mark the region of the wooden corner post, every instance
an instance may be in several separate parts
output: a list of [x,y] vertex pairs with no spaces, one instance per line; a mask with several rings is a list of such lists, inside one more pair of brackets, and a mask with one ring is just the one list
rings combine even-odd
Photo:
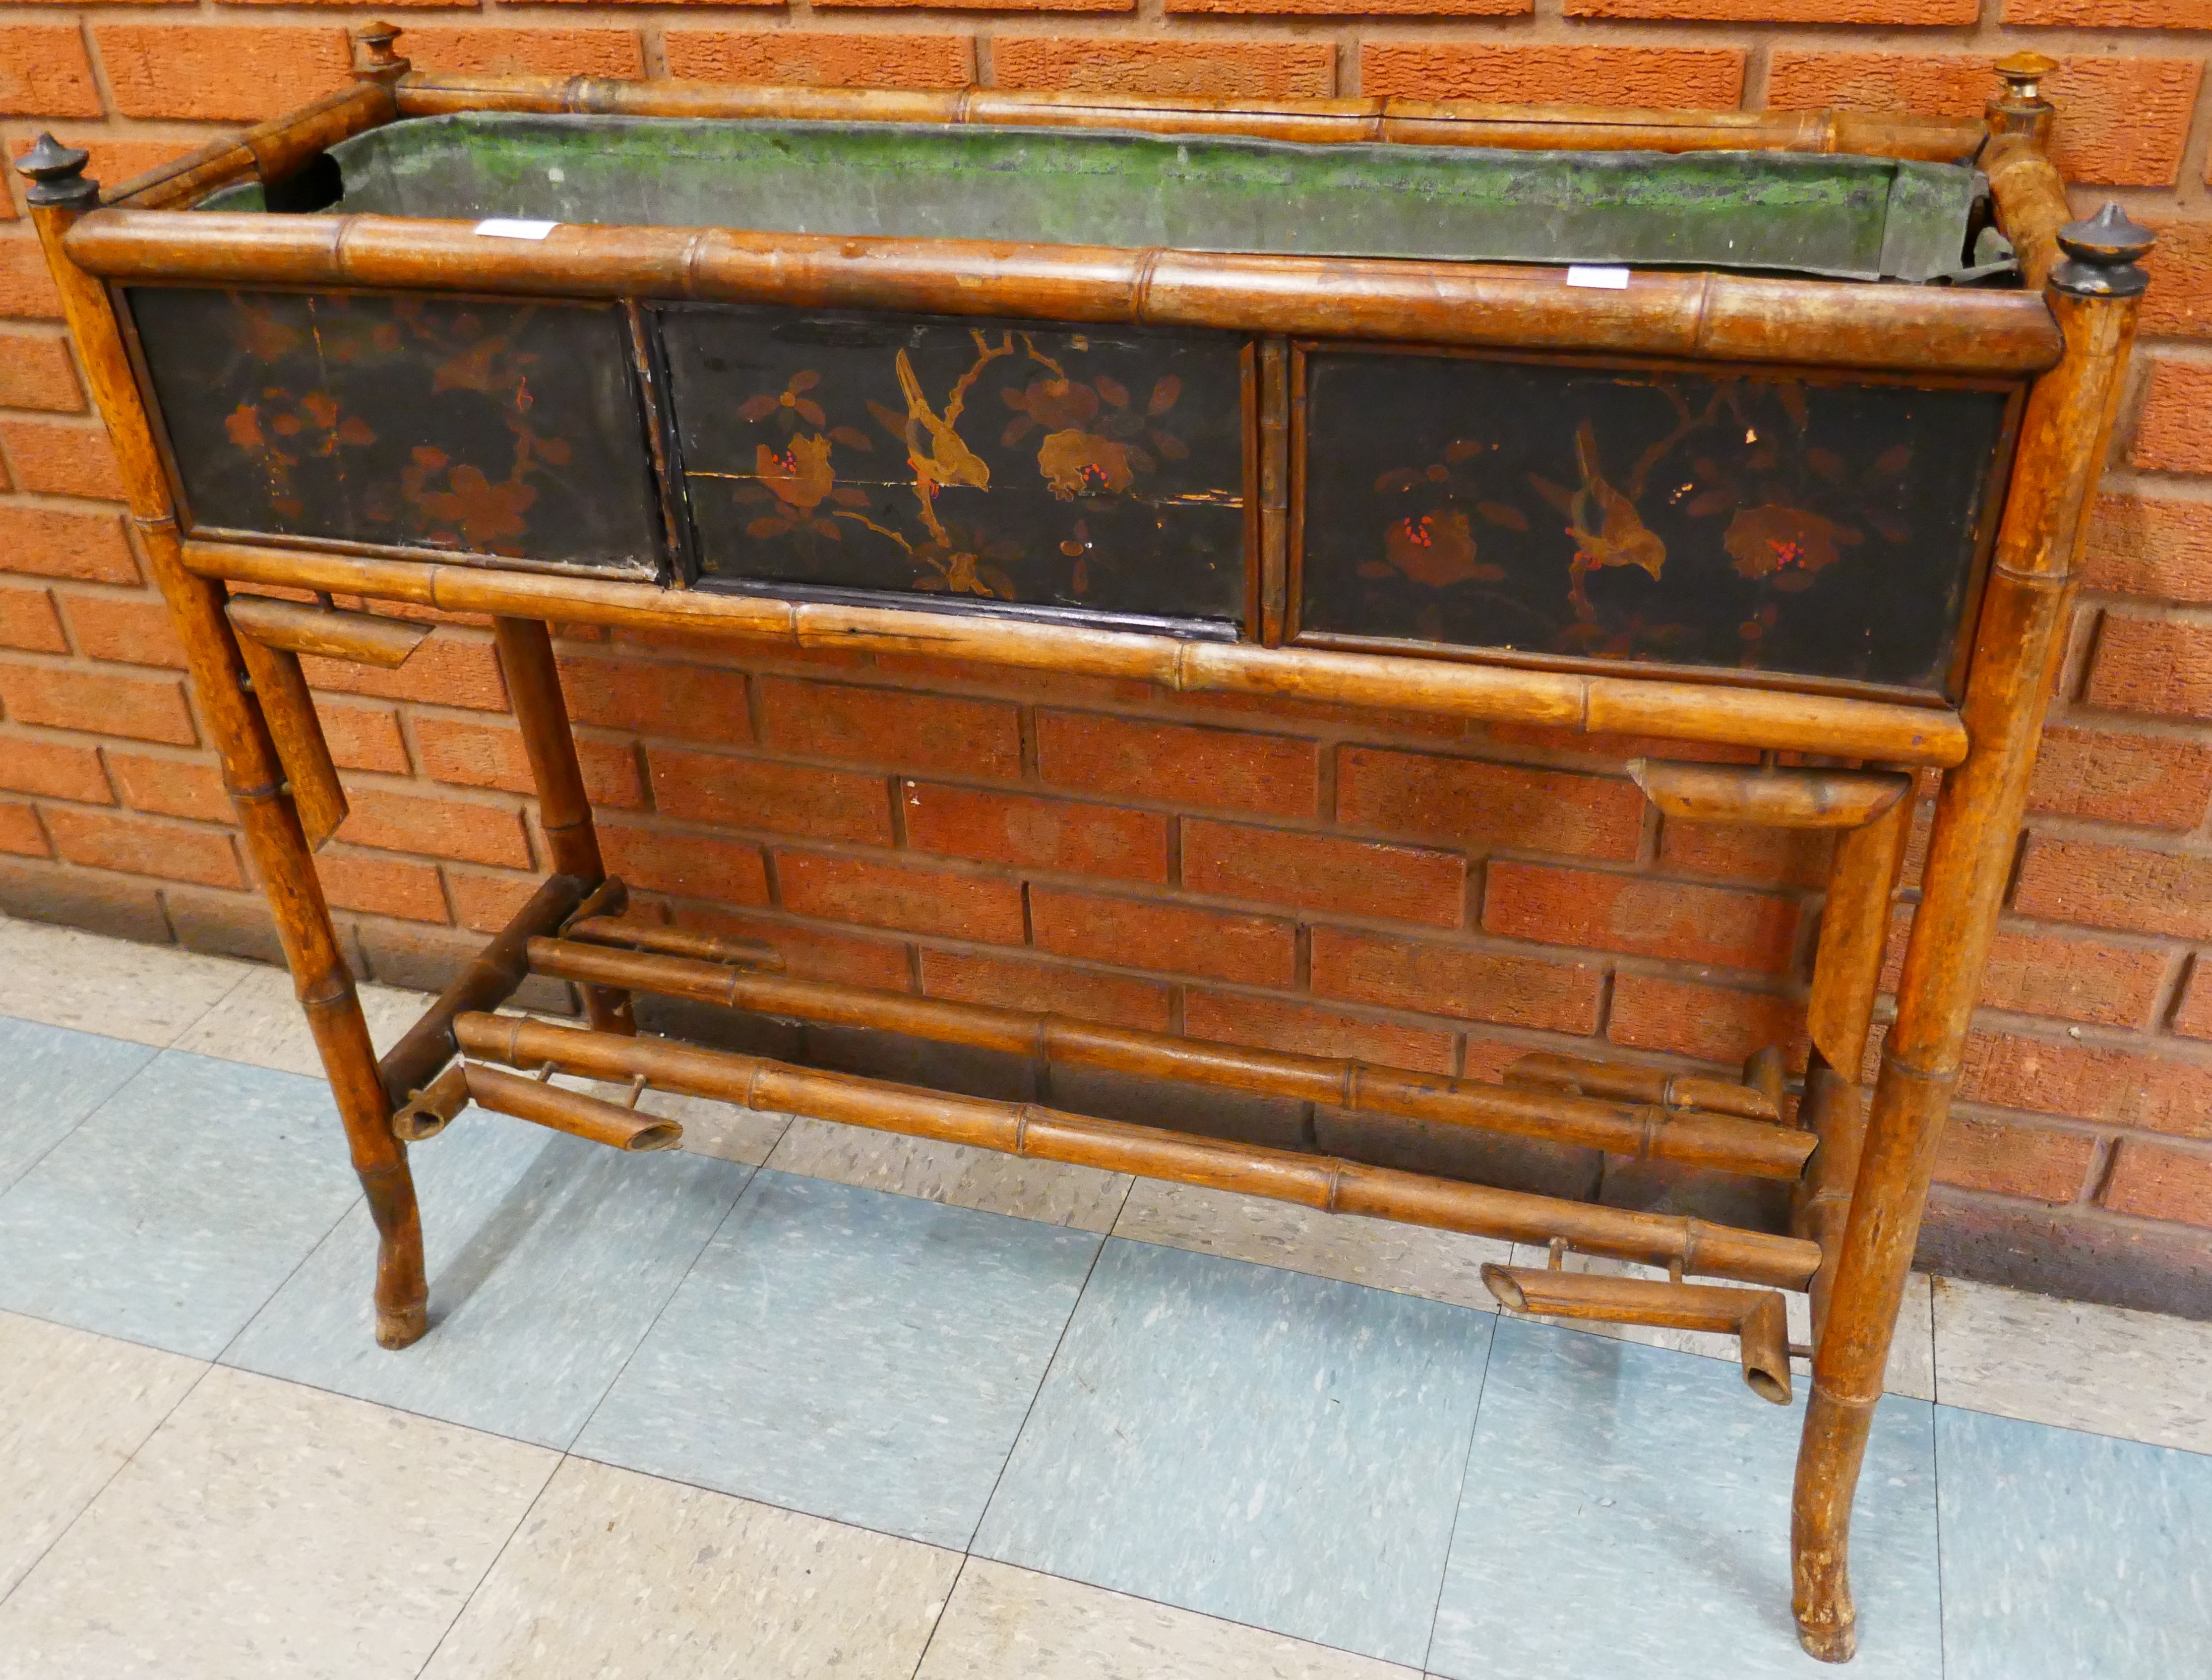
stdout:
[[43,135],[18,166],[33,181],[27,201],[94,399],[112,437],[139,542],[186,649],[191,681],[222,764],[222,775],[270,904],[295,989],[317,1042],[380,1239],[374,1298],[377,1340],[388,1348],[407,1346],[425,1333],[427,1293],[416,1199],[404,1148],[390,1130],[390,1112],[350,973],[340,953],[307,840],[225,610],[225,587],[185,570],[177,514],[109,298],[101,282],[80,269],[64,249],[69,228],[98,204],[98,184],[83,173],[88,155]]
[[2112,204],[2094,219],[2063,227],[2045,294],[2064,338],[2063,359],[2033,385],[1979,621],[1962,714],[1971,742],[1965,762],[1944,776],[1899,993],[1899,1014],[1885,1046],[1814,1371],[1798,1464],[1793,1512],[1794,1605],[1803,1647],[1822,1660],[1845,1661],[1856,1646],[1846,1561],[1850,1507],[1954,1085],[2008,874],[2050,690],[2061,660],[2075,585],[2072,569],[2106,449],[2146,277],[2139,265],[2153,238]]

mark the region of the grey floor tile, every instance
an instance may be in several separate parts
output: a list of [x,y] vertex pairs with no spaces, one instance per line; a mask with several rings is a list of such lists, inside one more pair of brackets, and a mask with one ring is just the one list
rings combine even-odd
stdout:
[[11,1313],[0,1312],[0,1599],[3,1598],[79,1514],[208,1367],[204,1362]]
[[[319,1078],[325,1073],[289,973],[282,969],[252,965],[246,969],[236,987],[181,1034],[173,1047],[202,1055]],[[372,1039],[380,1054],[396,1044],[433,1001],[428,995],[366,983],[356,988]]]
[[164,947],[145,945],[0,915],[0,1014],[122,1038],[167,1048],[255,971],[251,965]]
[[[1722,1672],[1745,1680],[1834,1673],[1798,1647],[1790,1610],[1790,1503],[1803,1400],[1784,1410],[1755,1398],[1723,1362],[1502,1318],[1466,1476],[1429,1668],[1455,1680],[1666,1680]],[[1852,1566],[1861,1641],[1855,1680],[1930,1680],[1942,1671],[1931,1406],[1893,1396],[1879,1407],[1856,1510]]]
[[565,1461],[424,1671],[423,1680],[909,1680],[960,1568],[959,1554],[573,1458]]
[[1954,1409],[1937,1408],[1936,1427],[1941,1485],[1945,1680],[2173,1680],[2212,1671],[2212,1573],[2205,1566],[2206,1541],[2212,1537],[2212,1458]]
[[1425,1647],[1494,1318],[1455,1306],[1222,1258],[1115,1239],[1101,1258],[975,1541],[979,1555],[1391,1661],[1418,1665]]
[[794,1118],[767,1163],[775,1170],[1097,1233],[1109,1231],[1131,1186],[1130,1176],[1065,1163],[1030,1160],[951,1142],[878,1131],[802,1117]]
[[574,1449],[595,1459],[939,1545],[965,1547],[1072,1309],[1101,1239],[1085,1233],[763,1170],[690,1273]]
[[1510,1262],[1513,1245],[1456,1233],[1348,1215],[1200,1186],[1139,1178],[1113,1229],[1118,1237],[1264,1264],[1492,1312],[1496,1304],[1480,1278],[1483,1263]]
[[218,1353],[337,1221],[359,1191],[327,1087],[319,1081],[168,1050],[155,1058],[0,1196],[0,1306],[203,1359]]
[[14,1183],[23,1172],[151,1060],[155,1051],[142,1044],[0,1015],[0,1191]]
[[930,1645],[915,1680],[1419,1680],[1418,1671],[1075,1582],[971,1557]]
[[1935,1285],[1936,1397],[1943,1404],[2212,1454],[2212,1324],[2045,1297],[1999,1287],[1942,1278]]
[[468,1110],[441,1135],[411,1150],[423,1225],[433,1329],[420,1342],[395,1353],[374,1344],[370,1294],[376,1243],[366,1204],[357,1204],[223,1354],[224,1362],[546,1446],[568,1446],[744,1188],[750,1168],[678,1151],[634,1155],[480,1110]]
[[412,1680],[554,1470],[555,1453],[264,1378],[216,1368],[201,1381],[0,1607],[0,1680]]

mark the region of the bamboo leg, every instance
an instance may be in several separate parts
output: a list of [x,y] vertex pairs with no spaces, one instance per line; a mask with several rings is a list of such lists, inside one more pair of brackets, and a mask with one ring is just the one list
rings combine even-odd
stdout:
[[2066,341],[2064,359],[2033,387],[1979,623],[1962,715],[1971,740],[1967,759],[1944,779],[1899,991],[1899,1016],[1886,1046],[1814,1368],[1798,1465],[1793,1516],[1794,1604],[1803,1647],[1822,1660],[1846,1661],[1856,1648],[1847,1559],[1850,1507],[1950,1096],[2008,873],[2049,691],[2059,661],[2089,494],[2102,466],[2145,278],[2135,263],[2152,240],[2112,207],[2094,222],[2070,225],[2059,236],[2068,259],[2053,270],[2045,295]]
[[[605,868],[546,624],[538,619],[497,617],[493,623],[500,660],[538,794],[541,820],[555,871],[594,886],[605,878]],[[587,1016],[594,1030],[626,1034],[636,1032],[629,994],[601,985],[583,988]]]
[[186,649],[191,680],[276,921],[289,970],[325,1066],[380,1239],[374,1293],[377,1340],[388,1348],[407,1346],[428,1328],[419,1214],[404,1149],[389,1129],[389,1112],[349,971],[340,953],[309,849],[263,721],[247,694],[241,654],[225,612],[222,587],[185,570],[175,513],[106,293],[69,259],[61,244],[70,226],[96,203],[97,186],[83,175],[84,153],[67,151],[45,137],[22,167],[38,182],[29,195],[33,216],[88,380],[114,444],[142,546]]

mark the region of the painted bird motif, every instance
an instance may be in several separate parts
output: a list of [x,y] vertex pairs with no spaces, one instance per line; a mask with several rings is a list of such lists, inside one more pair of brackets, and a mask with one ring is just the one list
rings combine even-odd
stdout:
[[[963,485],[988,490],[989,468],[958,435],[956,428],[973,373],[956,387],[941,417],[932,407],[914,370],[907,351],[902,348],[896,357],[896,373],[908,406],[903,435],[911,463],[926,496],[933,496],[936,488],[949,485]],[[922,451],[923,439],[929,443],[928,453]]]
[[1575,441],[1581,485],[1567,502],[1568,533],[1577,542],[1577,552],[1570,563],[1570,600],[1579,619],[1590,620],[1596,615],[1583,587],[1585,575],[1601,568],[1638,565],[1656,581],[1667,557],[1663,540],[1644,524],[1632,502],[1602,478],[1593,427],[1586,419],[1577,429]]

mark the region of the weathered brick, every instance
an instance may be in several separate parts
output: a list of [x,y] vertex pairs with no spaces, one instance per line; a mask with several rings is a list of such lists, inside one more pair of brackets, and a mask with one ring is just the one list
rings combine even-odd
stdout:
[[895,939],[861,937],[786,920],[689,905],[675,906],[675,921],[678,926],[735,938],[763,940],[771,944],[785,961],[785,971],[797,977],[833,980],[882,989],[904,991],[912,989],[908,945]]
[[350,813],[335,837],[350,845],[513,867],[528,867],[532,858],[520,814],[507,807],[398,792],[382,788],[351,787],[347,791]]
[[103,109],[80,27],[73,22],[0,25],[0,117],[99,117]]
[[106,806],[115,802],[97,750],[90,746],[40,740],[11,733],[0,735],[0,789]]
[[121,501],[125,493],[105,428],[95,421],[12,419],[0,420],[0,447],[4,449],[16,488],[31,492]]
[[507,711],[507,701],[495,650],[488,639],[474,639],[466,632],[440,628],[417,647],[402,667],[388,669],[313,656],[302,656],[302,667],[312,688],[390,700],[410,701],[482,710]]
[[973,81],[973,54],[969,38],[963,34],[851,33],[799,30],[728,31],[671,28],[665,33],[665,48],[669,74],[678,77],[796,85],[956,89]]
[[2160,853],[2097,843],[2055,840],[2038,834],[2031,839],[2015,891],[2014,905],[2022,914],[2097,927],[2198,940],[2212,939],[2212,858]]
[[762,728],[768,743],[782,752],[974,777],[1014,779],[1022,773],[1018,713],[1012,704],[768,677],[760,685]]
[[1669,819],[1662,823],[1658,861],[1669,871],[1720,878],[1757,885],[1816,889],[1826,885],[1833,851],[1833,837],[1820,831],[1771,829],[1738,825],[1695,823]]
[[1185,995],[1183,1032],[1193,1038],[1249,1045],[1297,1054],[1345,1058],[1377,1066],[1447,1074],[1452,1070],[1454,1032],[1370,1020],[1312,1006],[1270,998],[1217,993],[1193,988]]
[[[1425,100],[1463,99],[1509,103],[1559,103],[1640,107],[1732,108],[1741,102],[1746,55],[1741,48],[1461,43],[1370,43],[1360,48],[1360,93]],[[1464,11],[1526,11],[1526,0],[1466,0]],[[1272,7],[1276,0],[1224,0],[1223,9]],[[1436,0],[1404,0],[1406,10],[1437,11]],[[1314,9],[1335,9],[1333,3],[1316,3]],[[1372,9],[1355,3],[1347,9]]]
[[43,587],[0,584],[0,646],[43,653],[67,653],[70,649],[51,591]]
[[1946,1123],[1935,1175],[1942,1182],[1960,1188],[2014,1195],[2057,1204],[2075,1200],[2095,1153],[2095,1140],[2088,1135],[2000,1123],[1954,1112]]
[[633,30],[617,28],[503,27],[427,27],[410,26],[399,49],[419,70],[486,75],[576,76],[636,79],[646,73],[639,37]]
[[2114,0],[2114,4],[2089,0],[2003,0],[2002,15],[2005,23],[2017,26],[2075,27],[2103,29],[2138,28],[2203,30],[2212,27],[2212,6],[2204,0]]
[[28,229],[0,229],[0,315],[12,318],[58,320],[61,313],[60,298],[39,242]]
[[85,404],[64,340],[58,331],[0,323],[0,407],[68,412],[80,411]]
[[2103,1197],[2104,1205],[2118,1214],[2212,1227],[2212,1157],[2202,1152],[2187,1152],[2130,1139],[2121,1141]]
[[918,850],[945,854],[1020,868],[1164,884],[1168,876],[1168,819],[1157,813],[1108,806],[905,781],[899,790],[908,846]]
[[0,800],[0,852],[14,855],[47,858],[54,855],[33,807],[30,804]]
[[1602,971],[1595,965],[1557,961],[1319,926],[1311,931],[1311,989],[1316,995],[1352,1002],[1505,1025],[1586,1033],[1595,1030],[1602,985]]
[[2023,1035],[1977,1032],[1969,1038],[1959,1087],[1961,1099],[1995,1106],[2066,1116],[2084,1121],[2124,1125],[2194,1138],[2212,1138],[2212,1066],[2147,1055],[2115,1046],[2076,1043],[2056,1044]]
[[[2144,297],[2138,326],[2145,335],[2202,337],[2212,333],[2212,222],[2180,221],[2144,214],[2137,218],[2157,234],[2157,242],[2143,265],[2150,278],[2150,289]],[[2203,0],[2188,0],[2202,8]]]
[[2150,382],[2143,401],[2128,459],[2139,470],[2212,474],[2212,364],[2163,356],[2151,359]]
[[1790,960],[1797,918],[1796,902],[1784,897],[1617,874],[1501,861],[1487,865],[1481,925],[1492,934],[1549,943],[1616,950],[1689,962],[1766,971],[1780,971]]
[[1334,46],[1328,40],[1158,40],[1126,36],[995,37],[991,48],[994,85],[1004,88],[1109,91],[1152,94],[1276,97],[1325,96],[1334,91]]
[[560,660],[561,683],[573,717],[577,723],[636,731],[645,734],[750,744],[752,737],[743,673],[693,665],[568,655]]
[[2212,502],[2130,494],[2106,494],[2097,497],[2085,545],[2082,570],[2086,587],[2197,603],[2212,603]]
[[12,505],[0,507],[0,570],[116,584],[137,584],[140,580],[137,563],[125,538],[120,515]]
[[1565,0],[1565,11],[1569,17],[1635,18],[1689,21],[1935,25],[1972,23],[1977,9],[1975,0]]
[[971,953],[926,949],[921,953],[922,990],[930,996],[1018,1009],[1058,1013],[1092,1021],[1154,1032],[1168,1030],[1171,988],[1127,976],[1103,973],[1086,968]]
[[[519,728],[507,722],[422,715],[415,719],[415,737],[425,776],[449,784],[486,788],[521,794],[535,794],[536,788]],[[580,737],[575,744],[586,794],[593,805],[636,809],[644,802],[635,753],[628,745]]]
[[221,887],[242,887],[246,881],[230,833],[108,812],[50,805],[44,814],[58,855],[75,864]]
[[410,765],[395,710],[388,706],[354,703],[317,696],[316,709],[333,761],[337,767],[403,776],[410,774]]
[[2090,705],[2165,716],[2212,718],[2212,626],[2108,612],[2102,618],[2085,697]]
[[183,670],[188,661],[165,604],[152,597],[70,593],[62,597],[63,610],[80,652],[93,659]]
[[75,926],[110,936],[156,944],[169,943],[173,936],[163,907],[164,889],[154,884],[104,872],[66,870],[42,860],[18,859],[0,862],[0,910],[23,918]]
[[758,831],[890,844],[892,839],[887,787],[884,777],[728,755],[686,752],[655,746],[647,752],[656,807],[667,816]]
[[222,824],[234,823],[236,815],[216,764],[208,760],[124,752],[111,748],[106,754],[109,770],[124,803],[136,811]]
[[1802,1064],[1805,1044],[1802,1006],[1783,997],[1623,971],[1616,975],[1607,1036],[1613,1042],[1630,1047],[1674,1053],[1722,1065],[1738,1064],[1755,1050],[1778,1043],[1789,1048],[1792,1066]]
[[503,874],[449,867],[445,875],[458,923],[476,931],[492,934],[505,928],[531,898],[539,884],[536,876]]
[[[2144,1025],[2159,994],[2168,959],[2162,950],[2002,926],[1993,939],[1978,1001],[1985,1007],[2124,1028]],[[1903,949],[1899,940],[1895,960],[1885,975],[1884,988],[1893,991]]]
[[[2082,184],[2156,186],[2172,183],[2178,171],[2203,66],[2197,58],[2065,58],[2044,88],[2063,113],[2055,137],[2053,161],[2069,181]],[[1843,52],[1777,47],[1769,71],[1767,104],[1777,108],[1835,107],[1978,115],[1999,87],[1990,56]],[[1860,7],[1909,13],[1895,17],[1840,15],[1834,21],[1922,24],[1974,21],[1975,0],[1648,0],[1653,6],[1683,9],[1634,15],[1717,15],[1722,6],[1737,3],[1757,9],[1744,15],[1786,20],[1784,10],[1802,3],[1855,15]],[[1623,5],[1641,5],[1647,0],[1619,0]]]
[[1346,747],[1339,753],[1337,819],[1348,826],[1471,848],[1505,848],[1625,860],[1633,858],[1641,835],[1643,794],[1630,782],[1572,773],[1362,747]]
[[[1129,12],[1136,9],[1136,0],[961,0],[959,9],[964,12]],[[813,0],[817,8],[869,9],[874,9],[888,8],[942,9],[944,0]],[[744,3],[778,3],[780,0],[744,0]]]
[[1019,883],[924,868],[908,864],[783,849],[776,854],[776,872],[781,904],[794,913],[908,932],[1003,944],[1021,944],[1024,934]]
[[[1352,16],[1498,16],[1526,14],[1532,9],[1532,0],[1164,0],[1167,14],[1237,14],[1251,15],[1336,15]],[[1362,91],[1377,91],[1370,84]]]
[[1031,891],[1031,916],[1036,946],[1058,954],[1162,972],[1194,974],[1245,984],[1288,986],[1296,976],[1296,937],[1293,924],[1277,918],[1228,913],[1178,904],[1081,893],[1039,887]]
[[596,826],[608,870],[635,887],[724,904],[763,905],[769,898],[765,866],[759,847],[748,843],[601,821]]
[[119,113],[129,117],[210,121],[255,121],[291,111],[345,83],[350,76],[347,36],[337,27],[223,24],[96,24],[93,33]]
[[315,855],[314,862],[327,899],[332,907],[423,922],[445,923],[451,920],[438,870],[428,863],[331,849],[328,845]]
[[1309,911],[1394,919],[1455,928],[1462,925],[1466,898],[1467,864],[1458,855],[1326,835],[1267,829],[1193,819],[1185,820],[1182,830],[1183,885],[1194,892],[1294,906]]
[[1130,799],[1245,811],[1284,817],[1310,817],[1316,811],[1319,773],[1318,747],[1310,740],[1133,720],[1089,714],[1042,710],[1036,716],[1038,775],[1047,782]]
[[2106,730],[2055,726],[2045,729],[2030,791],[2030,805],[2033,809],[2094,819],[2180,831],[2195,829],[2212,800],[2212,742],[2172,736],[2140,735]]
[[16,722],[188,746],[197,743],[197,734],[179,679],[75,669],[54,666],[0,662],[0,709]]

